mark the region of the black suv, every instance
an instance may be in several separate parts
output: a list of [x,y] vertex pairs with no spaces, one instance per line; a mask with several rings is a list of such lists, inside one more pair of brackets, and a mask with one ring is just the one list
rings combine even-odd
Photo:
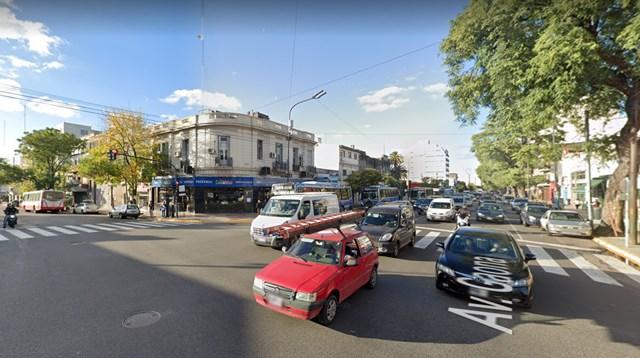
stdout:
[[415,243],[416,235],[415,217],[412,205],[408,202],[401,201],[386,203],[372,207],[367,213],[360,226],[363,231],[367,233],[369,237],[377,243],[379,253],[385,253],[397,257],[401,248],[408,245],[412,247]]

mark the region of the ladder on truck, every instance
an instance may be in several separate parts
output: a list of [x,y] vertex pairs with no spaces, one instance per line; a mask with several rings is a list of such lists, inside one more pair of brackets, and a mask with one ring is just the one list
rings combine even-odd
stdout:
[[286,241],[294,239],[303,234],[308,234],[321,231],[326,229],[335,228],[339,229],[341,225],[352,223],[363,217],[367,213],[363,210],[356,211],[350,211],[333,214],[321,217],[302,220],[297,222],[289,223],[263,229],[267,235],[274,235],[279,237]]

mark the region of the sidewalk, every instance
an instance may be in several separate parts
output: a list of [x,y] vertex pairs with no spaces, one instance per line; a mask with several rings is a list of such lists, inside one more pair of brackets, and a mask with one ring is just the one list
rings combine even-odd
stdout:
[[624,259],[629,263],[634,265],[640,267],[640,245],[629,245],[629,247],[625,247],[625,241],[624,237],[594,237],[593,241],[603,248],[611,253]]
[[145,215],[146,218],[157,221],[164,222],[181,222],[204,223],[213,223],[236,224],[250,224],[254,218],[259,214],[255,213],[218,213],[214,214],[185,212],[180,212],[178,217],[168,218],[160,217],[159,212],[155,211],[153,216]]

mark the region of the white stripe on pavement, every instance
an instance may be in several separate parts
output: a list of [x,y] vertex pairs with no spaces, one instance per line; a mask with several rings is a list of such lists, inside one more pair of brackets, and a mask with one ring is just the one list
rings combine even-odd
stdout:
[[9,239],[5,237],[0,234],[0,241],[9,241]]
[[115,229],[118,230],[116,229],[132,230],[133,228],[131,227],[118,224],[112,224],[102,223],[99,225]]
[[72,235],[77,234],[77,232],[60,227],[56,226],[50,226],[46,228],[65,234]]
[[94,229],[106,231],[115,231],[116,229],[108,227],[101,226],[90,224],[83,224],[84,227],[88,227]]
[[594,281],[606,284],[618,286],[623,286],[588,261],[582,256],[578,254],[574,251],[566,249],[559,249],[560,252],[570,260],[573,264],[584,272],[588,276]]
[[452,233],[453,231],[454,230],[449,230],[437,228],[421,226],[416,226],[416,228],[426,230],[438,231],[443,232],[447,232]]
[[415,243],[414,247],[421,249],[425,249],[427,247],[439,236],[439,232],[432,232],[434,231],[430,232],[422,238],[416,243]]
[[33,236],[17,229],[12,229],[5,231],[15,236],[20,239],[29,239],[33,238]]
[[41,235],[47,237],[57,236],[57,234],[44,230],[43,229],[34,227],[35,228],[26,228],[26,229]]
[[154,224],[156,223],[140,222],[128,222],[122,224],[133,225],[140,227],[162,227],[162,225]]
[[137,224],[127,223],[118,223],[113,225],[118,225],[125,226],[130,228],[134,228],[143,229],[150,228],[147,226]]
[[532,245],[527,245],[527,247],[536,257],[535,263],[539,266],[546,272],[558,275],[565,276],[569,276],[567,272],[541,247]]
[[639,283],[640,283],[640,271],[639,271],[617,259],[615,257],[604,255],[593,255],[595,256],[602,261],[603,261],[621,273],[626,275],[626,276]]
[[75,230],[81,231],[87,233],[94,233],[98,231],[91,229],[80,226],[72,225],[66,225],[65,227]]

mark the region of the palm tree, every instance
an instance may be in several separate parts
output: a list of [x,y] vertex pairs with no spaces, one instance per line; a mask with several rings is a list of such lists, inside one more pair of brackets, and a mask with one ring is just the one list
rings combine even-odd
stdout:
[[391,166],[391,174],[394,178],[399,180],[406,178],[407,171],[404,165],[404,160],[403,156],[396,151],[389,154],[389,159]]

